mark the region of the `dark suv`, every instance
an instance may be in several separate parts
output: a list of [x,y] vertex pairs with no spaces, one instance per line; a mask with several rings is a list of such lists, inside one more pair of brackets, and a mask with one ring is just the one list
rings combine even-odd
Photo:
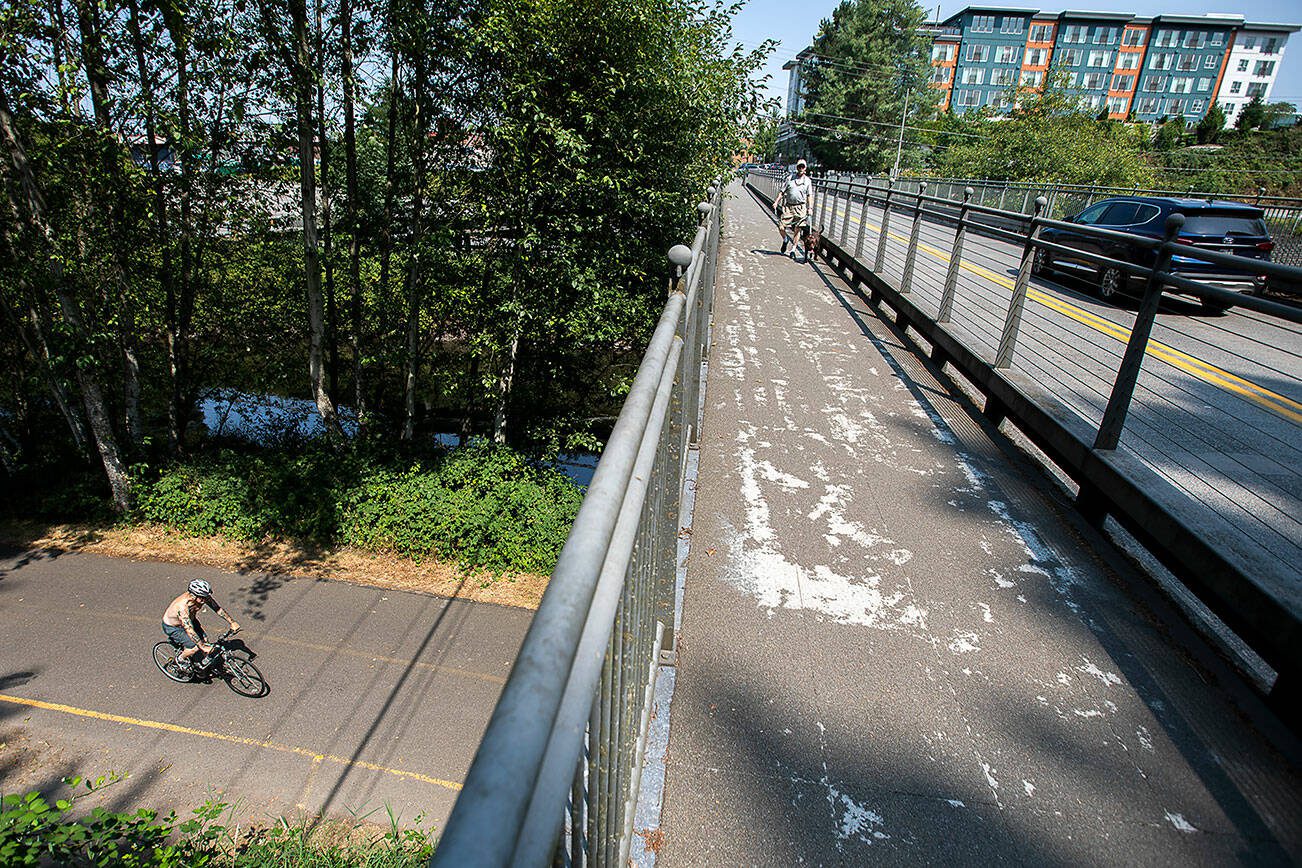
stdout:
[[[1176,212],[1185,215],[1185,222],[1176,239],[1177,243],[1267,261],[1274,246],[1266,227],[1261,208],[1236,202],[1135,196],[1110,198],[1094,204],[1065,220],[1067,222],[1162,240],[1167,216]],[[1119,269],[1037,247],[1032,272],[1040,275],[1054,269],[1090,275],[1097,281],[1101,298],[1112,300],[1142,280]],[[1116,239],[1047,226],[1041,232],[1042,240],[1151,268],[1156,258],[1156,252]],[[1171,264],[1172,273],[1234,291],[1260,291],[1266,278],[1249,267],[1238,270],[1183,255],[1174,255]],[[1202,300],[1203,308],[1219,312],[1229,306],[1222,302]]]

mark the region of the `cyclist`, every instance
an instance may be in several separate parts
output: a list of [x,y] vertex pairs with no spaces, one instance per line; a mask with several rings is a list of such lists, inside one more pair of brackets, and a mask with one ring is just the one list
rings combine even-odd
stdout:
[[162,619],[162,630],[169,640],[183,648],[182,653],[177,658],[178,667],[182,672],[191,670],[191,659],[200,649],[206,654],[212,654],[213,646],[206,642],[203,630],[197,619],[199,611],[205,604],[227,621],[233,633],[241,627],[213,598],[211,585],[206,580],[196,579],[189,583],[187,591],[174,599],[168,606]]

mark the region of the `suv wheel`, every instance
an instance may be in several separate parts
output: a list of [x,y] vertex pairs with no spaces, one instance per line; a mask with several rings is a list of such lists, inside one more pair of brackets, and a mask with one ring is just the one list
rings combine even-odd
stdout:
[[1033,275],[1040,276],[1044,276],[1052,271],[1052,262],[1046,249],[1037,247],[1034,252],[1031,271]]
[[1125,282],[1125,273],[1114,265],[1106,268],[1101,272],[1099,280],[1099,294],[1102,299],[1109,301],[1115,301],[1122,292]]

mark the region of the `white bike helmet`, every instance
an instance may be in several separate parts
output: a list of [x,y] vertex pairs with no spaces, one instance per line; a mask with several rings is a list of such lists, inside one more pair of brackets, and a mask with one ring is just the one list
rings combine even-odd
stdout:
[[188,586],[189,592],[198,597],[205,598],[210,597],[212,593],[212,587],[208,582],[200,579],[197,579],[190,582]]

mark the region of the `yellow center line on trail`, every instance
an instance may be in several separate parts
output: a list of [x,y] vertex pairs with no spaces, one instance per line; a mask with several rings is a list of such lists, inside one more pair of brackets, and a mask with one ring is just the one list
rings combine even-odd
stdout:
[[52,711],[92,719],[192,736],[302,756],[317,762],[329,762],[344,766],[380,772],[433,785],[455,791],[462,790],[462,784],[409,771],[387,767],[368,762],[321,753],[305,748],[275,742],[225,734],[156,721],[141,719],[4,694],[0,694],[0,702]]
[[[346,656],[377,662],[388,663],[449,674],[498,685],[505,685],[506,677],[483,672],[404,658],[400,658],[339,646],[334,646],[269,635],[259,635],[258,641]],[[161,623],[161,617],[111,612],[81,608],[51,607],[24,601],[10,601],[15,604],[27,606],[42,611],[69,614],[84,614],[88,613],[104,615],[114,619],[130,620],[145,623]],[[241,637],[248,631],[242,630]]]
[[[1149,339],[1146,353],[1194,377],[1239,395],[1296,423],[1302,423],[1302,404],[1289,398],[1156,340]],[[1033,287],[1028,287],[1028,297],[1090,328],[1124,343],[1129,339],[1132,330]],[[962,261],[960,268],[1011,290],[1016,286],[1012,279],[977,264]],[[945,251],[919,240],[918,249],[948,264],[951,258]],[[853,220],[879,232],[881,226],[854,215]],[[889,231],[887,236],[906,244],[909,238]]]

